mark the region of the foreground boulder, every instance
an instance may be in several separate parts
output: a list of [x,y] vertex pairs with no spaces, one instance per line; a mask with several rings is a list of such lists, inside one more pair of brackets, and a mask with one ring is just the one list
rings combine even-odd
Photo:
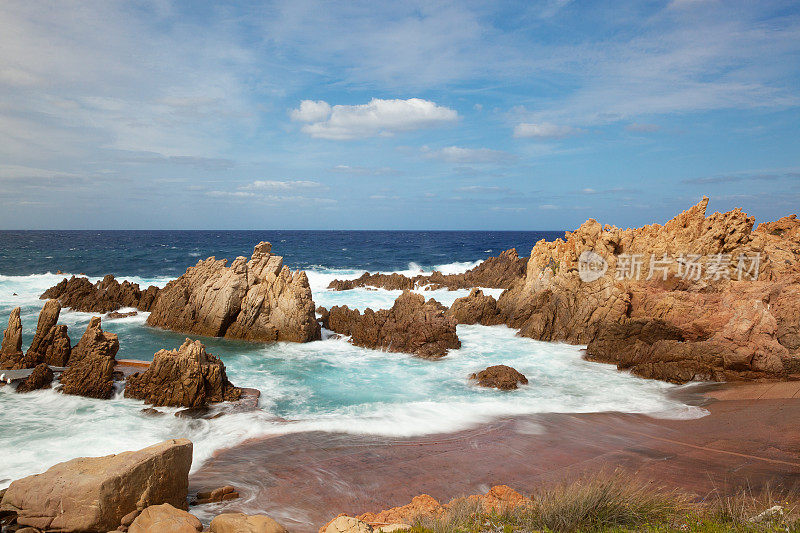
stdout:
[[114,368],[116,363],[115,356],[119,348],[118,335],[102,331],[100,317],[93,317],[77,345],[73,348],[70,358],[68,368],[61,374],[60,381],[62,385],[61,391],[66,394],[77,395],[93,398],[108,399],[113,395],[114,387]]
[[624,230],[589,220],[562,239],[538,242],[533,248],[525,277],[500,296],[497,306],[509,326],[520,329],[522,335],[536,339],[588,345],[587,358],[613,363],[638,375],[682,383],[691,380],[787,379],[800,371],[800,221],[792,217],[761,225],[753,232],[754,219],[738,209],[706,216],[708,197],[664,224]]
[[241,513],[225,513],[217,516],[210,522],[209,533],[287,533],[287,529],[267,515],[248,515]]
[[476,380],[478,385],[489,388],[496,388],[502,390],[513,390],[517,389],[519,384],[528,384],[527,378],[521,373],[509,366],[505,365],[495,365],[487,368],[477,373],[473,373],[469,379]]
[[125,388],[125,397],[143,400],[147,403],[157,406],[180,406],[193,408],[205,406],[209,403],[227,401],[235,401],[241,398],[242,391],[230,383],[227,378],[224,365],[220,359],[206,352],[205,347],[200,341],[186,340],[178,350],[161,350],[154,355],[153,361],[144,372],[128,376]]
[[293,273],[284,265],[281,257],[270,253],[270,243],[263,242],[256,246],[249,261],[243,257],[237,258],[227,267],[227,260],[217,260],[213,257],[198,262],[196,266],[188,268],[185,274],[169,283],[160,292],[146,321],[149,325],[191,334],[259,341],[285,341],[306,342],[320,339],[320,329],[315,317],[311,291],[306,274],[301,271]]
[[139,285],[126,280],[120,283],[111,275],[106,275],[103,279],[93,284],[85,277],[77,277],[73,276],[69,279],[64,279],[56,285],[50,288],[41,295],[40,299],[58,299],[63,307],[71,308],[77,311],[88,312],[105,313],[125,307],[133,307],[143,311],[148,311],[158,295],[159,287],[151,286],[144,290],[140,290]]
[[168,503],[164,503],[159,505],[152,505],[144,509],[131,524],[128,529],[128,533],[189,533],[198,532],[203,530],[202,524],[198,518],[184,510],[174,507]]
[[446,275],[434,270],[431,274],[422,274],[412,277],[408,277],[398,273],[387,274],[377,273],[366,273],[354,280],[333,280],[327,288],[335,290],[347,290],[359,287],[377,287],[389,290],[409,290],[420,287],[426,287],[430,289],[436,289],[445,288],[451,290],[478,287],[508,289],[525,276],[527,262],[527,258],[520,258],[515,248],[502,252],[498,257],[491,257],[464,273]]
[[31,375],[18,385],[15,392],[21,393],[50,388],[52,382],[54,378],[54,373],[47,364],[41,363],[35,367]]
[[322,313],[325,327],[337,333],[350,336],[353,344],[362,347],[414,354],[420,357],[431,359],[443,357],[449,349],[458,349],[461,344],[457,336],[455,321],[445,315],[446,308],[434,300],[426,301],[422,295],[405,290],[397,299],[391,309],[375,311],[368,309],[362,314],[357,310],[352,310],[345,306],[335,306],[328,311]]
[[504,319],[497,306],[497,301],[491,295],[486,295],[479,289],[473,288],[468,296],[456,299],[446,314],[459,324],[479,324],[488,326],[502,324]]
[[192,459],[192,443],[185,439],[174,439],[139,450],[95,458],[79,458],[57,464],[45,472],[12,482],[2,499],[0,511],[17,513],[17,524],[50,531],[71,532],[104,532],[116,529],[124,517],[136,510],[166,503],[178,508],[185,508],[188,489],[188,475]]

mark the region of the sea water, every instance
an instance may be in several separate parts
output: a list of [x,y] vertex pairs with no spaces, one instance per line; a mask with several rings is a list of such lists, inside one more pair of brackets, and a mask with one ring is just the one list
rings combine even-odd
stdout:
[[[210,352],[222,358],[232,383],[261,390],[259,410],[209,420],[174,417],[177,409],[159,408],[167,415],[154,417],[143,414],[143,402],[123,398],[120,390],[111,401],[63,395],[52,390],[17,395],[8,387],[0,387],[0,488],[20,477],[42,471],[55,463],[79,456],[97,456],[144,447],[168,438],[185,437],[194,441],[194,470],[215,451],[254,437],[306,431],[323,431],[403,437],[449,432],[476,426],[497,417],[544,413],[574,413],[615,411],[684,418],[702,416],[703,410],[683,404],[670,393],[675,386],[629,375],[611,366],[583,361],[580,346],[543,342],[517,337],[515,331],[504,326],[459,325],[458,334],[463,346],[435,362],[406,355],[359,348],[325,331],[321,341],[309,343],[256,343],[199,337]],[[353,308],[390,308],[400,291],[362,289],[331,291],[326,288],[332,279],[352,279],[367,271],[399,272],[412,275],[437,269],[449,274],[468,270],[485,258],[514,246],[524,255],[537,239],[554,235],[531,232],[0,232],[0,320],[4,324],[12,308],[22,307],[24,343],[30,343],[43,302],[39,294],[65,277],[53,272],[86,273],[94,282],[107,272],[139,284],[163,286],[201,258],[247,256],[259,240],[270,240],[290,267],[306,269],[317,306],[347,305]],[[104,329],[120,336],[119,358],[150,360],[158,349],[178,347],[187,335],[146,327],[146,312],[135,316],[102,322]],[[510,393],[476,387],[466,377],[495,363],[511,365],[527,376],[530,384]],[[74,345],[93,314],[62,310],[60,323],[67,324]],[[469,291],[417,291],[448,306]],[[487,288],[485,292],[498,297],[501,291]]]

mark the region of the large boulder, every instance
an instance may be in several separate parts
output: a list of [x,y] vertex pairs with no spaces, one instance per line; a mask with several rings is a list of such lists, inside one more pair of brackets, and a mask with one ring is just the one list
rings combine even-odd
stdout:
[[131,375],[127,379],[125,390],[125,397],[139,399],[156,406],[166,406],[201,407],[213,402],[234,401],[241,398],[242,391],[230,383],[227,378],[224,365],[220,359],[206,352],[205,347],[200,341],[186,340],[178,350],[161,350],[154,355],[153,361],[144,372]]
[[125,516],[138,509],[165,503],[185,510],[188,491],[188,475],[192,459],[192,443],[185,439],[174,439],[139,450],[95,458],[79,458],[57,464],[41,474],[34,475],[11,482],[0,504],[0,512],[16,512],[18,525],[35,527],[41,530],[65,532],[106,532],[117,528]]
[[476,380],[478,385],[489,388],[497,388],[501,390],[512,390],[517,389],[519,384],[528,384],[527,378],[515,369],[506,365],[493,365],[477,373],[473,373],[469,379]]
[[424,358],[433,359],[444,357],[449,349],[458,349],[461,344],[456,333],[456,324],[454,320],[445,315],[446,308],[434,300],[426,301],[422,295],[405,290],[397,299],[391,309],[375,311],[368,309],[362,314],[357,310],[352,310],[345,306],[334,306],[328,313],[323,313],[325,327],[343,335],[349,335],[354,345],[388,351],[410,353]]
[[502,324],[504,320],[497,307],[497,301],[491,295],[486,295],[479,289],[473,288],[468,296],[456,299],[446,314],[452,318],[459,324],[479,324],[488,326],[493,325]]
[[216,516],[210,523],[209,532],[212,533],[287,533],[287,529],[270,517],[266,515],[248,515],[241,513],[225,513]]
[[47,364],[41,363],[35,367],[31,375],[19,384],[16,389],[16,392],[20,393],[31,392],[37,390],[50,388],[52,382],[54,378],[54,373]]
[[113,395],[114,387],[113,378],[114,368],[116,363],[115,356],[119,348],[117,335],[102,331],[100,317],[92,317],[88,326],[77,345],[72,350],[68,367],[62,374],[60,378],[63,393],[101,399],[108,399]]
[[128,528],[128,533],[195,533],[203,530],[202,524],[198,518],[184,510],[175,507],[167,503],[157,505],[152,505],[143,510],[136,518]]
[[284,265],[282,257],[270,254],[271,244],[263,242],[256,246],[249,261],[243,257],[237,258],[227,267],[227,260],[206,259],[187,269],[186,273],[162,289],[152,308],[147,321],[149,325],[192,334],[260,341],[286,341],[305,342],[320,339],[320,330],[315,315],[311,291],[305,271],[293,272]]
[[84,312],[90,312],[105,313],[125,307],[134,307],[144,311],[148,311],[157,297],[159,290],[156,286],[150,286],[145,290],[141,290],[138,284],[127,281],[120,283],[111,275],[106,275],[103,279],[94,284],[84,277],[73,277],[63,280],[43,293],[40,298],[58,299],[64,307]]
[[22,327],[20,315],[20,307],[13,309],[9,317],[8,325],[3,334],[2,344],[0,346],[0,368],[7,369],[13,369],[18,368],[23,359],[22,346]]

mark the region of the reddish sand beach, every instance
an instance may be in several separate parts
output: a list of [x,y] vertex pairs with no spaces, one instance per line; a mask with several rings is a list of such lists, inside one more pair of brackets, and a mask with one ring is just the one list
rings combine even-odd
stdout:
[[190,491],[232,483],[243,494],[243,499],[194,509],[199,514],[217,514],[223,511],[266,512],[295,531],[314,531],[340,512],[355,514],[403,505],[422,492],[445,501],[457,496],[484,492],[493,485],[506,484],[524,493],[540,485],[618,467],[651,480],[654,484],[685,489],[701,499],[717,491],[728,493],[747,486],[756,490],[768,484],[780,483],[789,488],[800,485],[800,382],[689,386],[680,393],[707,409],[710,415],[694,420],[669,420],[619,413],[559,414],[503,419],[468,431],[412,439],[391,439],[340,434],[302,433],[250,441],[221,452],[190,477]]

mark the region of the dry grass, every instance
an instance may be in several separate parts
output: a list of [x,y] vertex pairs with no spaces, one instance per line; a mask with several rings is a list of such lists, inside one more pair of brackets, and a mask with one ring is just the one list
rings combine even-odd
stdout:
[[[713,497],[704,502],[694,503],[683,493],[658,487],[620,472],[602,474],[542,489],[530,495],[530,503],[524,506],[486,514],[474,500],[463,498],[452,501],[447,513],[441,519],[421,518],[415,522],[412,533],[504,533],[541,531],[550,532],[578,532],[693,531],[698,533],[776,531],[800,532],[799,501],[798,495],[784,491],[766,490],[756,494],[748,490],[731,497]],[[756,522],[753,518],[777,506],[782,510],[768,513]]]

